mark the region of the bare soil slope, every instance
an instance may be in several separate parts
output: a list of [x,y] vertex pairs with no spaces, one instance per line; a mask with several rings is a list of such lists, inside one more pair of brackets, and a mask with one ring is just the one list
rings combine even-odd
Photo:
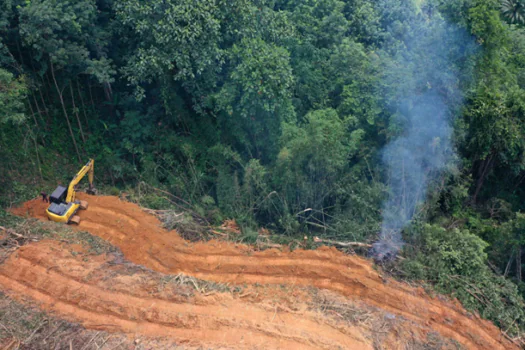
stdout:
[[[445,337],[453,339],[470,349],[511,349],[515,346],[507,341],[493,324],[468,313],[456,303],[446,302],[428,296],[425,292],[391,280],[384,280],[373,268],[370,262],[362,258],[347,256],[331,248],[323,248],[313,251],[282,252],[275,249],[256,253],[248,246],[216,241],[204,243],[189,243],[178,236],[176,232],[163,230],[156,218],[145,213],[136,205],[121,201],[115,197],[94,197],[81,194],[80,198],[89,201],[89,209],[80,213],[83,222],[75,229],[88,231],[119,247],[128,260],[162,273],[171,274],[182,273],[206,280],[224,283],[311,286],[336,292],[348,298],[362,302],[406,319],[422,327],[428,327]],[[42,302],[44,306],[82,321],[92,327],[108,328],[106,324],[117,325],[120,329],[162,335],[173,331],[172,323],[175,318],[179,325],[175,334],[182,339],[197,338],[207,339],[212,343],[223,344],[225,331],[221,327],[240,331],[225,343],[238,345],[242,342],[269,342],[270,347],[285,348],[362,348],[369,346],[355,330],[347,329],[342,333],[329,328],[313,330],[320,324],[305,317],[290,317],[275,331],[271,314],[253,310],[254,306],[231,304],[200,307],[196,305],[182,307],[176,304],[155,299],[146,300],[121,292],[113,294],[73,276],[75,271],[87,271],[69,262],[54,263],[61,250],[49,243],[28,246],[10,258],[0,271],[0,285],[5,289],[27,295]],[[45,220],[45,203],[35,199],[12,211],[18,215],[26,215]],[[247,349],[257,344],[243,343]],[[253,336],[243,337],[247,330]],[[272,332],[280,332],[278,337],[274,336]]]
[[139,269],[127,271],[125,266],[114,264],[102,256],[97,259],[81,259],[82,250],[77,248],[72,255],[67,246],[55,241],[44,241],[22,248],[0,267],[0,286],[19,295],[29,296],[43,307],[73,320],[80,320],[86,328],[114,331],[158,337],[170,337],[188,345],[205,344],[218,347],[223,346],[230,348],[334,349],[338,348],[353,349],[372,349],[362,335],[351,327],[336,328],[324,323],[312,312],[298,310],[294,313],[286,311],[286,306],[279,310],[265,308],[264,304],[255,304],[227,293],[212,293],[209,297],[199,296],[187,298],[188,292],[166,288],[161,279]]

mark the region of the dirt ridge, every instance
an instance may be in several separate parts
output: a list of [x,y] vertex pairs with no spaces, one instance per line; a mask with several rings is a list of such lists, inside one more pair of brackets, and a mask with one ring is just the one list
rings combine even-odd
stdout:
[[[32,245],[23,248],[0,267],[0,285],[13,292],[28,296],[37,301],[44,307],[76,320],[80,319],[87,328],[100,329],[145,334],[152,336],[164,336],[177,337],[181,342],[195,343],[196,335],[199,342],[221,346],[230,346],[238,341],[247,347],[258,346],[265,343],[270,348],[329,349],[354,347],[364,349],[368,348],[365,341],[358,333],[345,332],[302,315],[302,321],[295,315],[280,311],[277,323],[274,313],[234,300],[224,301],[220,304],[197,305],[135,295],[118,291],[112,291],[82,280],[79,276],[70,276],[61,266],[67,266],[74,271],[88,273],[91,269],[82,269],[82,264],[74,259],[56,256],[57,245],[53,242],[44,242],[46,246],[40,245]],[[313,328],[319,332],[311,332]]]
[[[282,252],[274,249],[263,252],[255,252],[248,246],[215,241],[191,244],[178,236],[176,232],[168,232],[160,227],[160,222],[154,217],[145,213],[135,204],[121,201],[115,197],[94,197],[81,194],[80,198],[90,202],[90,209],[80,213],[83,222],[75,229],[85,230],[106,240],[120,248],[128,260],[163,273],[174,274],[183,273],[207,280],[224,283],[247,284],[280,284],[310,286],[334,291],[352,299],[358,300],[419,323],[427,325],[444,336],[451,338],[472,349],[509,349],[515,347],[503,337],[498,329],[490,323],[466,312],[457,303],[445,302],[430,297],[421,290],[411,288],[404,284],[382,278],[369,262],[361,258],[347,256],[331,248],[323,248],[313,251]],[[27,215],[43,219],[45,205],[37,200],[26,202],[22,208],[13,211],[18,215]]]

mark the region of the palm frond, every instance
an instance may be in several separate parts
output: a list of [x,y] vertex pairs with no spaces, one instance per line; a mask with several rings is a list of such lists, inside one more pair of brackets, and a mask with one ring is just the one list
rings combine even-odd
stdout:
[[501,10],[502,14],[510,23],[517,24],[525,24],[525,0],[502,0],[501,5]]

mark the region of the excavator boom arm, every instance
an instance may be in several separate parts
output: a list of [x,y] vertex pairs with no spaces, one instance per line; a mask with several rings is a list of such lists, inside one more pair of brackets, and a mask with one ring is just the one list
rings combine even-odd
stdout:
[[75,196],[76,192],[75,187],[83,178],[88,173],[89,187],[91,189],[93,188],[94,172],[94,159],[90,159],[88,163],[84,166],[82,168],[75,176],[70,183],[68,189],[66,200],[67,203],[75,201]]

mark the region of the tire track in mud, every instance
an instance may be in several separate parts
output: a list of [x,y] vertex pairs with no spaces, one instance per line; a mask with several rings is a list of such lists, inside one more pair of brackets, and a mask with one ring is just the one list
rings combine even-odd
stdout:
[[[82,222],[76,229],[87,230],[119,247],[128,260],[160,272],[172,274],[183,273],[207,280],[224,283],[283,284],[314,287],[331,290],[350,298],[358,300],[421,324],[426,324],[444,336],[451,338],[472,349],[508,349],[513,347],[494,325],[475,316],[470,315],[457,305],[430,298],[423,292],[391,280],[386,281],[376,272],[368,261],[357,257],[346,256],[332,248],[322,248],[312,251],[281,252],[275,249],[262,252],[254,252],[247,246],[215,241],[203,243],[188,243],[174,232],[163,231],[157,218],[145,213],[135,204],[120,201],[117,197],[96,197],[80,194],[81,199],[87,200],[90,205],[89,210],[80,212]],[[13,211],[21,216],[28,212],[34,217],[44,218],[44,205],[36,199]]]
[[[238,300],[223,300],[219,303],[199,305],[189,302],[184,303],[126,292],[109,290],[109,286],[102,287],[94,281],[86,281],[88,275],[95,269],[105,269],[103,260],[96,266],[87,267],[78,259],[59,252],[60,246],[57,242],[45,241],[40,243],[21,248],[19,252],[10,257],[6,263],[0,267],[0,286],[18,295],[28,296],[37,301],[45,308],[52,310],[72,319],[81,321],[88,328],[137,333],[149,336],[171,337],[192,344],[209,344],[231,348],[314,349],[336,349],[340,348],[367,349],[371,348],[360,333],[349,328],[343,330],[317,321],[310,315],[279,312],[279,318],[275,318],[276,314]],[[75,271],[76,276],[71,276],[65,270]]]

